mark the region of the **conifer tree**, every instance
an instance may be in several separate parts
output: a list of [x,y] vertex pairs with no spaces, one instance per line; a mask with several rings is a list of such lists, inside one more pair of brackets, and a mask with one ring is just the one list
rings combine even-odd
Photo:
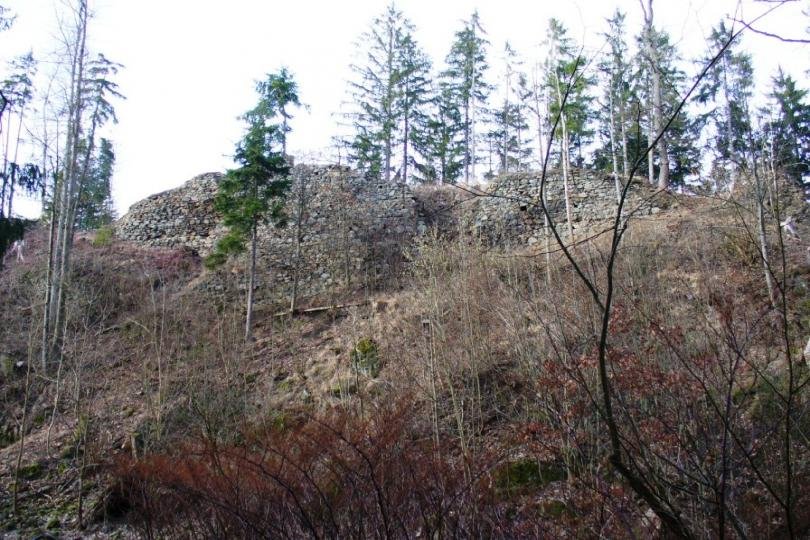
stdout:
[[[659,45],[660,40],[654,26],[654,17],[653,0],[639,0],[644,17],[644,26],[640,38],[640,49],[646,68],[649,101],[648,108],[650,121],[648,128],[648,140],[651,144],[659,136],[657,146],[659,164],[659,175],[657,184],[659,189],[667,189],[669,185],[669,176],[670,172],[668,146],[668,133],[662,133],[663,121],[665,114],[663,107],[662,67],[664,63]],[[652,183],[653,155],[650,151],[649,158],[649,166],[650,182]]]
[[[678,52],[667,33],[654,29],[645,31],[638,37],[639,53],[636,58],[635,86],[633,90],[640,103],[640,115],[634,115],[630,133],[638,132],[647,134],[647,142],[636,141],[631,145],[642,149],[653,142],[661,129],[656,118],[670,119],[680,101],[687,78],[686,74],[679,66]],[[703,117],[690,115],[688,108],[683,108],[670,124],[667,130],[663,147],[660,141],[648,155],[648,180],[659,188],[681,185],[687,177],[695,175],[701,167],[701,153],[698,143],[704,122]],[[655,97],[656,77],[660,85],[660,100]],[[653,57],[656,62],[653,66],[650,61],[649,47],[654,51]],[[666,181],[664,186],[661,169],[666,169],[663,177]],[[654,178],[657,170],[659,179]]]
[[[289,131],[287,106],[298,104],[297,88],[291,75],[283,69],[279,74],[269,74],[266,80],[257,84],[257,91],[260,95],[259,103],[242,117],[248,124],[246,134],[237,146],[234,159],[241,167],[229,170],[220,184],[215,201],[215,206],[228,230],[227,234],[217,243],[213,252],[206,260],[206,264],[210,269],[221,265],[231,256],[244,252],[249,242],[249,268],[245,325],[245,339],[250,340],[252,336],[252,326],[257,254],[257,232],[260,224],[282,225],[284,221],[284,201],[290,186],[288,161],[284,153],[286,136]],[[276,84],[283,80],[285,84]]]
[[[736,50],[733,41],[707,73],[696,97],[698,101],[709,106],[708,117],[713,132],[710,138],[710,149],[714,155],[714,164],[712,175],[717,189],[718,177],[722,174],[726,180],[726,188],[733,189],[738,171],[746,166],[745,158],[750,132],[752,128],[748,104],[752,95],[753,85],[753,69],[750,55]],[[709,37],[709,49],[713,54],[729,41],[733,34],[722,20],[712,31]],[[705,64],[711,59],[705,56],[700,63]]]
[[456,35],[446,60],[447,68],[441,76],[446,83],[451,106],[458,109],[461,120],[464,179],[466,183],[475,179],[475,166],[477,159],[477,139],[476,130],[481,111],[485,110],[491,87],[485,82],[485,75],[488,69],[486,54],[487,41],[476,10]]
[[397,108],[400,118],[401,140],[401,178],[404,183],[408,182],[413,174],[424,168],[423,164],[427,156],[421,143],[425,138],[424,132],[429,129],[428,124],[429,119],[428,108],[431,98],[430,75],[431,63],[428,57],[415,41],[412,34],[408,33],[402,39],[399,49],[399,71],[398,75]]
[[[507,41],[504,50],[503,100],[501,106],[492,111],[492,121],[493,129],[489,132],[488,137],[498,158],[498,165],[500,173],[523,169],[532,150],[528,145],[529,138],[527,134],[529,126],[525,116],[526,108],[525,103],[521,96],[522,89],[526,87],[525,75],[520,72],[521,63],[511,45]],[[490,173],[494,172],[490,165]]]
[[800,88],[794,78],[787,74],[780,68],[772,83],[772,89],[769,96],[773,105],[771,108],[772,118],[768,126],[772,140],[774,165],[782,170],[798,185],[804,185],[803,179],[810,173],[810,104],[807,100],[808,91]]
[[[0,97],[2,95],[4,116],[0,113],[0,133],[5,132],[5,141],[0,140],[3,145],[3,160],[0,175],[2,182],[0,186],[0,214],[11,218],[15,190],[18,186],[27,191],[34,191],[36,186],[27,185],[40,175],[22,175],[23,169],[31,171],[31,165],[25,166],[18,163],[19,153],[24,131],[24,120],[34,93],[33,82],[37,69],[37,64],[31,51],[10,62],[11,75],[0,84]],[[15,134],[13,142],[11,133]]]
[[590,97],[587,91],[592,81],[582,71],[585,61],[576,51],[566,29],[559,20],[551,18],[547,33],[548,56],[545,64],[548,94],[550,98],[548,109],[551,118],[559,117],[556,132],[552,134],[554,139],[559,139],[559,159],[563,174],[563,180],[566,215],[569,237],[573,240],[573,228],[570,195],[571,141],[578,150],[578,165],[582,165],[582,148],[592,134],[588,125],[589,119]]
[[430,109],[427,114],[423,116],[424,124],[422,128],[414,132],[414,147],[425,160],[420,164],[416,164],[417,180],[424,183],[454,183],[462,176],[464,165],[464,152],[463,127],[460,109],[456,105],[454,92],[449,83],[443,80],[437,84],[429,103]]
[[370,45],[364,63],[351,66],[356,78],[350,82],[350,92],[355,110],[349,114],[354,132],[350,145],[351,158],[360,169],[389,182],[395,179],[406,183],[411,170],[415,168],[419,157],[414,152],[419,136],[418,131],[426,126],[425,111],[428,102],[430,61],[418,45],[413,35],[413,24],[391,3],[383,14],[373,20],[370,29],[362,36],[361,41]]
[[76,228],[85,230],[95,229],[111,223],[116,218],[112,197],[112,178],[115,162],[115,155],[112,142],[106,138],[101,138],[94,154],[89,168],[90,172],[85,182],[79,198],[76,217]]
[[599,71],[603,81],[603,90],[600,114],[600,132],[606,143],[602,148],[596,150],[595,163],[597,167],[602,166],[611,169],[618,198],[627,179],[630,159],[628,147],[628,119],[632,106],[637,100],[633,94],[630,82],[631,68],[626,40],[625,14],[617,10],[608,21],[608,31],[605,35],[609,49],[599,63]]

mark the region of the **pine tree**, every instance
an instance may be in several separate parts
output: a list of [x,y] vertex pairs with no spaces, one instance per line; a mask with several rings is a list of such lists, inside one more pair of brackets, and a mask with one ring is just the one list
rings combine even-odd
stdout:
[[465,21],[462,30],[456,32],[454,41],[446,60],[447,68],[441,75],[446,84],[448,103],[450,107],[456,108],[461,119],[464,180],[468,182],[475,179],[475,167],[477,160],[477,139],[476,130],[481,111],[486,109],[487,100],[491,89],[484,79],[487,70],[486,49],[488,43],[477,12],[474,12],[469,21]]
[[[257,84],[257,92],[261,95],[257,106],[242,117],[248,124],[247,133],[237,146],[234,159],[239,164],[239,168],[228,170],[225,177],[220,183],[214,206],[222,216],[224,225],[228,228],[227,234],[217,243],[213,252],[206,260],[206,265],[211,268],[221,265],[231,256],[244,252],[249,241],[249,268],[245,330],[245,340],[251,340],[256,269],[258,226],[263,223],[281,225],[284,220],[284,201],[290,186],[288,161],[284,153],[286,137],[289,131],[287,106],[298,104],[297,88],[291,75],[283,69],[278,75],[270,73],[265,80]],[[277,84],[282,79],[286,84]]]

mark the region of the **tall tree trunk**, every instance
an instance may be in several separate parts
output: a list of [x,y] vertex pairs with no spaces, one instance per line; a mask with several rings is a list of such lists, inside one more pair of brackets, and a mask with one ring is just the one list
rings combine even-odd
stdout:
[[507,69],[504,110],[503,127],[504,125],[502,140],[502,152],[503,156],[502,161],[502,168],[503,172],[508,172],[509,169],[508,158],[509,153],[508,148],[509,116],[509,96],[511,91],[510,84],[511,75],[509,69]]
[[612,162],[612,167],[617,199],[620,203],[622,191],[622,183],[619,178],[618,169],[618,162],[616,138],[615,119],[614,93],[612,87],[609,91],[610,127],[609,125],[610,142]]
[[733,192],[734,187],[737,179],[737,168],[735,156],[733,136],[732,117],[732,109],[730,92],[728,82],[728,66],[727,55],[723,54],[722,60],[723,76],[723,84],[726,109],[726,118],[725,127],[727,140],[728,166],[729,182],[728,189],[729,193]]
[[564,197],[567,225],[570,243],[574,241],[574,234],[572,221],[572,211],[570,199],[569,178],[569,170],[568,153],[569,155],[567,124],[567,120],[564,109],[563,96],[560,84],[559,77],[555,75],[555,80],[558,104],[560,111],[561,141],[561,162],[563,174]]
[[465,138],[464,157],[464,173],[465,183],[470,184],[470,133],[470,103],[468,99],[465,103],[465,107],[464,111],[465,115],[465,125],[464,134]]
[[249,268],[249,280],[247,294],[245,333],[245,341],[249,342],[252,338],[253,312],[256,265],[257,241],[257,223],[255,217],[251,227],[251,242]]
[[650,109],[647,115],[648,122],[647,141],[649,147],[649,151],[647,156],[648,172],[648,181],[650,185],[655,185],[654,161],[655,155],[655,150],[654,141],[655,139],[653,113]]
[[394,122],[393,103],[394,95],[393,86],[394,68],[393,64],[394,46],[394,40],[393,29],[389,28],[388,32],[389,44],[388,42],[387,74],[386,117],[385,140],[385,179],[388,184],[391,180],[391,167],[393,147],[393,130]]
[[17,180],[16,176],[19,171],[18,162],[19,149],[22,137],[21,136],[24,114],[24,107],[21,107],[19,114],[18,129],[16,139],[13,162],[15,164],[15,168],[12,172],[12,178],[9,187],[9,191],[7,213],[8,217],[12,217],[13,205],[13,201],[15,189],[15,184]]
[[472,63],[472,73],[470,89],[470,142],[469,140],[470,147],[469,151],[470,161],[470,175],[473,182],[476,178],[476,173],[475,169],[476,161],[476,117],[475,88],[476,74],[475,56],[473,52]]
[[61,351],[62,333],[64,326],[64,286],[69,267],[74,228],[71,220],[78,179],[78,163],[83,105],[84,65],[86,46],[87,21],[88,17],[86,0],[80,0],[75,14],[77,18],[76,34],[71,53],[71,68],[68,113],[69,120],[66,147],[65,168],[59,194],[53,270],[51,284],[49,316],[52,322],[47,326],[52,333],[50,341],[51,356]]
[[305,178],[303,174],[299,179],[299,185],[297,207],[295,241],[295,249],[293,263],[293,279],[290,306],[290,314],[294,315],[297,308],[299,277],[302,245],[303,220],[306,201],[305,202],[306,192]]
[[623,98],[619,98],[619,117],[621,138],[622,160],[622,179],[623,183],[628,182],[629,161],[628,154],[628,149],[626,127],[626,112]]
[[3,165],[2,174],[3,180],[2,187],[0,187],[0,214],[9,215],[6,211],[5,203],[8,186],[8,170],[10,146],[10,136],[11,134],[10,125],[12,121],[10,108],[7,114],[7,123],[8,125],[6,133],[5,149],[3,155]]
[[657,185],[659,189],[667,189],[669,185],[669,160],[666,134],[662,132],[663,107],[662,98],[660,59],[657,53],[657,48],[653,42],[654,34],[653,19],[654,21],[653,0],[648,0],[645,8],[644,0],[640,0],[645,22],[644,32],[645,36],[645,48],[650,70],[652,97],[652,128],[650,145],[655,138],[660,136],[657,144],[659,156],[659,175]]
[[[404,112],[403,139],[403,156],[402,173],[403,193],[404,191],[404,185],[406,185],[408,180],[408,161],[409,157],[408,153],[410,130],[410,105],[407,104]],[[406,93],[410,90],[406,84]]]
[[659,166],[658,189],[664,190],[668,188],[670,175],[669,170],[669,160],[667,138],[666,133],[662,133],[662,121],[663,115],[661,89],[660,73],[656,65],[653,72],[653,83],[655,106],[654,123],[654,127],[656,135],[661,135],[658,141],[659,161]]

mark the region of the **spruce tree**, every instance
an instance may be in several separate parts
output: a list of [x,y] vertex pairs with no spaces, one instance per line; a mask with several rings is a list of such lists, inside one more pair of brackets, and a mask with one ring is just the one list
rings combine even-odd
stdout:
[[[753,69],[750,55],[736,50],[733,41],[709,70],[703,80],[696,97],[699,102],[708,106],[707,117],[712,130],[709,140],[709,149],[713,154],[714,164],[712,174],[716,190],[722,182],[725,188],[732,189],[740,169],[746,167],[746,156],[749,144],[749,136],[752,128],[748,105],[753,91]],[[731,29],[722,20],[712,31],[709,37],[709,49],[712,55],[723,47],[732,37]],[[706,65],[713,58],[708,56],[701,59],[701,64]],[[720,175],[724,176],[724,181],[718,183]]]
[[447,68],[441,75],[445,82],[450,106],[458,110],[461,120],[464,181],[469,182],[475,179],[475,166],[477,159],[477,126],[480,122],[481,112],[486,110],[487,100],[492,87],[484,80],[488,67],[486,56],[487,41],[476,10],[456,35],[446,60]]
[[804,186],[804,179],[810,172],[810,104],[807,100],[808,91],[798,87],[797,82],[780,68],[772,83],[772,89],[769,96],[773,105],[771,108],[772,118],[768,125],[772,140],[774,164],[785,172],[791,180],[800,186]]
[[[529,140],[528,133],[529,126],[526,117],[526,106],[524,101],[521,97],[521,90],[527,86],[525,76],[520,71],[521,62],[511,45],[507,42],[504,49],[503,99],[501,105],[492,111],[492,128],[488,134],[488,138],[498,159],[498,168],[501,173],[517,170],[524,168],[531,149],[528,144]],[[490,174],[495,173],[490,165]]]
[[626,41],[625,14],[617,10],[611,18],[607,20],[609,30],[604,34],[609,48],[599,62],[599,73],[602,80],[603,92],[598,116],[599,120],[599,132],[604,144],[595,151],[594,162],[595,167],[612,171],[618,198],[629,174],[630,160],[628,141],[630,136],[628,122],[634,104],[637,100],[633,93],[630,82],[632,66],[629,61],[628,47]]
[[400,118],[399,126],[401,131],[401,180],[407,183],[413,175],[424,169],[424,164],[429,155],[421,143],[425,137],[424,131],[429,130],[429,114],[428,107],[431,100],[430,74],[431,62],[410,33],[404,36],[400,43],[399,50],[397,104],[396,108]]
[[[34,94],[33,80],[37,70],[37,63],[31,51],[11,61],[9,66],[11,71],[11,75],[0,84],[0,99],[2,99],[2,110],[4,114],[0,113],[0,133],[5,135],[0,141],[3,146],[3,160],[0,175],[2,182],[0,186],[0,215],[11,217],[13,209],[13,202],[15,191],[18,186],[26,190],[26,183],[31,181],[30,175],[21,175],[24,166],[18,163],[20,149],[24,131],[24,121]],[[16,135],[12,141],[12,132]]]
[[415,40],[413,24],[391,3],[382,15],[373,20],[370,29],[362,35],[361,41],[369,44],[364,63],[351,65],[356,77],[350,83],[350,95],[354,109],[349,115],[354,133],[350,142],[351,158],[358,168],[389,182],[395,180],[407,182],[412,170],[416,170],[422,156],[418,155],[419,131],[426,128],[426,110],[428,101],[430,61]]
[[454,184],[462,176],[464,165],[464,152],[463,127],[461,113],[455,100],[455,94],[448,81],[440,81],[433,92],[428,114],[423,117],[425,122],[422,128],[414,132],[414,145],[418,153],[424,157],[424,162],[416,165],[417,173],[416,179],[423,183],[445,183]]
[[76,228],[86,230],[95,229],[111,223],[116,218],[112,198],[112,178],[115,162],[115,155],[112,142],[106,138],[101,138],[97,149],[93,156],[88,177],[80,194],[76,217]]
[[[672,44],[669,34],[652,28],[644,30],[638,38],[640,52],[636,57],[636,70],[633,77],[636,83],[633,89],[640,103],[640,114],[634,116],[630,132],[647,134],[647,142],[635,141],[630,147],[636,146],[641,150],[654,141],[661,128],[672,116],[681,99],[687,80],[686,73],[680,68],[677,48]],[[655,149],[648,154],[648,180],[660,188],[682,185],[686,178],[697,174],[701,167],[701,151],[698,143],[704,122],[702,116],[690,116],[688,108],[684,108],[674,119],[667,130],[664,145],[657,144]],[[656,77],[660,85],[660,101],[655,97]],[[654,68],[650,60],[649,47],[653,49]],[[661,127],[657,118],[660,112]],[[667,170],[662,174],[661,169]]]
[[[236,148],[234,159],[241,167],[229,170],[220,183],[214,206],[222,216],[224,225],[228,228],[227,234],[218,241],[213,252],[206,260],[206,266],[213,268],[222,264],[231,256],[244,252],[249,241],[249,268],[245,330],[245,340],[251,340],[257,252],[257,231],[259,225],[265,223],[281,225],[284,219],[284,201],[290,186],[288,161],[284,153],[285,140],[289,127],[286,122],[288,115],[286,108],[299,102],[293,77],[283,69],[278,75],[270,73],[266,80],[257,84],[257,92],[261,95],[257,106],[241,117],[248,123],[247,132]],[[275,83],[282,79],[287,82],[283,85]]]

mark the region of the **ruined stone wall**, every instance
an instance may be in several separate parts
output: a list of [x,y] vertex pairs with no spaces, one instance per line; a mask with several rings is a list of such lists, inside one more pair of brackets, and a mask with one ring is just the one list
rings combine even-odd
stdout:
[[[259,227],[258,298],[288,298],[297,278],[300,296],[354,289],[360,286],[374,286],[381,277],[388,280],[400,269],[404,250],[430,226],[447,229],[439,232],[472,234],[491,244],[506,247],[526,247],[539,242],[544,236],[543,214],[539,206],[540,186],[539,173],[515,173],[500,177],[487,188],[484,196],[472,196],[462,188],[444,187],[446,194],[433,188],[417,190],[418,199],[408,187],[379,181],[346,167],[297,165],[292,170],[292,183],[286,202],[287,223],[281,227],[263,225]],[[179,188],[154,195],[132,206],[129,212],[116,223],[117,237],[145,245],[188,248],[205,257],[225,231],[214,209],[213,203],[222,174],[209,173],[195,177]],[[601,226],[615,215],[616,193],[613,179],[607,175],[574,171],[569,187],[575,233]],[[547,177],[546,190],[548,205],[561,233],[566,232],[563,182],[559,174],[553,171]],[[206,288],[219,289],[235,282],[244,288],[244,258],[230,261],[223,270],[205,275],[202,281]],[[660,204],[645,185],[633,185],[626,208],[642,216],[658,212]]]
[[[505,175],[495,180],[486,191],[487,196],[472,198],[467,204],[463,219],[467,229],[491,244],[509,246],[533,245],[544,236],[544,218],[540,202],[540,172],[525,172]],[[617,193],[614,180],[611,175],[579,170],[574,170],[569,181],[572,221],[575,235],[603,226],[615,216],[617,205]],[[547,174],[545,187],[546,201],[551,215],[561,234],[567,231],[563,178],[559,171],[551,171]],[[624,208],[638,216],[654,214],[660,211],[664,202],[653,196],[653,191],[641,183],[635,183],[630,190]]]
[[[289,295],[296,276],[301,297],[331,290],[340,285],[354,286],[374,282],[379,276],[392,274],[400,259],[402,248],[412,236],[424,230],[412,192],[406,187],[378,182],[346,167],[297,165],[292,170],[292,183],[286,202],[287,221],[284,226],[263,225],[259,227],[258,263],[259,273],[259,297],[283,298]],[[188,248],[205,257],[226,230],[220,223],[213,204],[221,173],[207,173],[194,178],[179,188],[154,195],[135,204],[115,225],[118,238],[146,245]],[[206,286],[216,289],[222,287],[223,272],[209,276]],[[238,260],[229,263],[230,268],[243,262]]]

